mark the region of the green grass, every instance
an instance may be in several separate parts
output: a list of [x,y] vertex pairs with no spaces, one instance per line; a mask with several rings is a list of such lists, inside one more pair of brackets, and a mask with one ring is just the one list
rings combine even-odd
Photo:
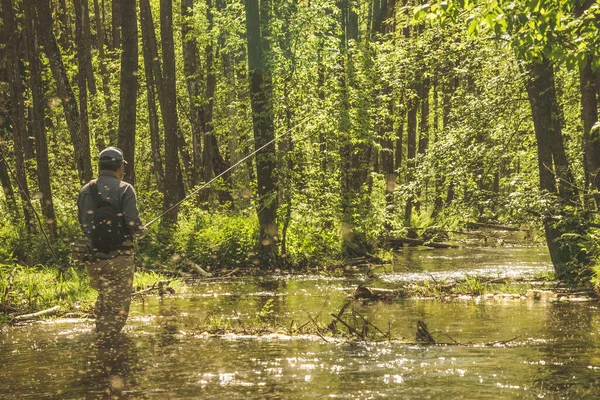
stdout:
[[[88,274],[84,269],[71,268],[63,272],[53,268],[41,266],[29,267],[11,264],[0,264],[0,326],[8,320],[10,315],[16,315],[35,312],[56,306],[60,306],[59,316],[69,312],[89,313],[93,308],[97,295],[96,291],[90,287]],[[137,291],[150,287],[160,281],[168,280],[167,278],[154,272],[141,271],[134,275],[133,291]],[[176,280],[171,280],[169,286],[178,292],[184,288],[183,282]]]

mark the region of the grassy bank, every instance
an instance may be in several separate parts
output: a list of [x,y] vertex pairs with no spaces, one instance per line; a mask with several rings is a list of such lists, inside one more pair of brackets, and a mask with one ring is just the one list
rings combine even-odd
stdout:
[[[0,264],[0,325],[8,321],[17,315],[32,313],[58,306],[61,310],[56,314],[61,315],[72,313],[79,315],[91,314],[98,293],[90,287],[89,278],[85,269],[70,268],[62,272],[50,267],[36,266],[32,267],[13,264]],[[157,283],[168,279],[158,273],[142,271],[134,274],[133,292],[140,291],[154,286],[158,287]],[[175,281],[169,285],[177,290],[184,286],[181,282]]]

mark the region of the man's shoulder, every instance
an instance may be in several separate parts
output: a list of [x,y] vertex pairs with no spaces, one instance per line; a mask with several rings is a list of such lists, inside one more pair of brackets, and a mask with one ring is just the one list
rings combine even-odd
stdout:
[[79,195],[85,194],[89,192],[90,185],[91,185],[94,180],[92,180],[84,185],[80,190]]

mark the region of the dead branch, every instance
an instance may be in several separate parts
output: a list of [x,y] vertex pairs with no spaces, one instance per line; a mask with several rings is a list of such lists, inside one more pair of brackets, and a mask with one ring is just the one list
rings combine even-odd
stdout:
[[419,342],[424,342],[428,344],[436,344],[436,342],[428,330],[427,326],[424,321],[420,320],[417,321],[416,341]]
[[49,309],[43,310],[33,313],[18,315],[13,318],[12,319],[13,322],[21,322],[31,320],[35,320],[42,316],[49,316],[54,314],[58,311],[60,310],[60,306],[57,305]]
[[355,335],[361,339],[361,340],[365,340],[364,335],[363,335],[360,333],[354,328],[349,325],[344,321],[336,315],[332,313],[331,316],[335,317],[334,318],[345,326],[346,326],[349,332],[350,333]]
[[157,282],[156,282],[151,286],[139,291],[132,293],[132,297],[138,296],[150,293],[154,291],[158,291],[161,296],[165,294],[165,292],[169,292],[174,291],[172,288],[168,287],[171,281],[169,280],[162,280]]
[[[352,302],[351,300],[345,303],[338,313],[337,316],[338,319],[342,317],[344,313],[347,308]],[[337,320],[333,319],[332,320],[328,326],[328,328],[331,332],[335,332],[337,330],[336,327],[336,321]]]

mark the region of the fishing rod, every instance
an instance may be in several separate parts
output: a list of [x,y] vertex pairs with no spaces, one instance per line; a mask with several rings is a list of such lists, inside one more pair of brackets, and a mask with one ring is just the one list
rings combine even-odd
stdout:
[[[159,220],[165,215],[178,207],[189,198],[208,186],[221,177],[238,166],[238,165],[257,154],[259,152],[273,143],[277,140],[285,136],[303,124],[310,119],[312,115],[309,115],[298,123],[280,135],[274,138],[237,162],[201,186],[190,193],[171,207],[149,222],[144,225],[144,228],[147,228]],[[304,112],[308,114],[308,110]]]
[[44,228],[40,217],[37,211],[33,205],[31,200],[21,183],[16,177],[11,168],[8,162],[5,158],[1,149],[0,150],[0,155],[6,167],[13,179],[16,183],[24,199],[26,199],[28,204],[32,210],[35,216],[41,231],[56,262],[59,262],[59,259],[53,247],[49,237]]

